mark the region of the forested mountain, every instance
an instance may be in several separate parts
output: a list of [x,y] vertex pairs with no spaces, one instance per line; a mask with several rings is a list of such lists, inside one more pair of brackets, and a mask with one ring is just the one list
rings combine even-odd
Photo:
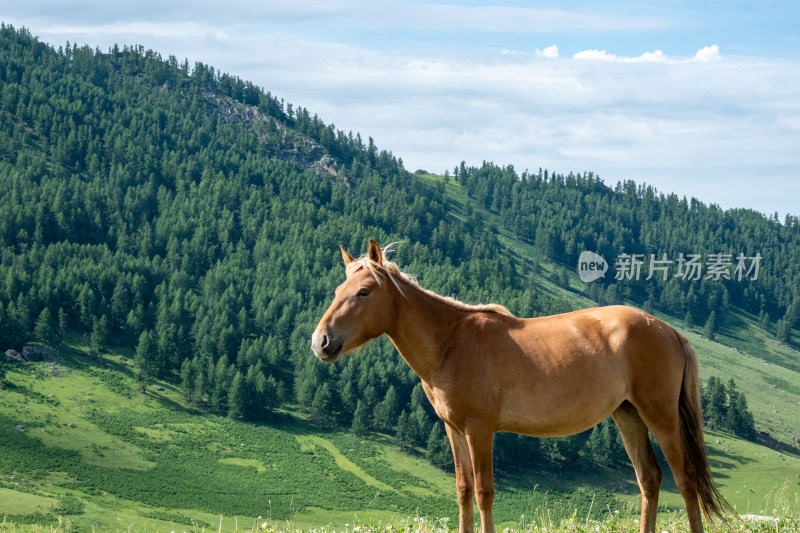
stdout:
[[[405,170],[401,160],[357,134],[347,133],[245,81],[200,63],[193,65],[137,47],[115,47],[107,52],[68,44],[55,50],[22,31],[3,25],[0,38],[0,349],[17,348],[33,339],[55,345],[67,331],[82,332],[101,366],[105,348],[114,343],[135,347],[137,371],[143,387],[152,376],[180,383],[187,399],[199,409],[238,418],[268,419],[281,404],[306,411],[317,426],[398,431],[401,444],[425,446],[443,467],[449,460],[442,433],[412,372],[386,342],[378,342],[336,365],[321,365],[309,351],[309,337],[343,275],[338,245],[360,254],[370,236],[382,243],[399,242],[395,260],[426,287],[473,303],[495,301],[526,317],[570,310],[569,304],[535,289],[539,273],[521,266],[475,209],[455,217],[443,181],[430,183]],[[582,250],[595,250],[610,259],[618,253],[760,253],[763,258],[759,283],[675,279],[643,285],[599,282],[580,289],[602,304],[628,299],[698,323],[734,304],[761,316],[763,323],[789,341],[800,314],[800,224],[795,216],[781,222],[744,209],[726,211],[626,183],[611,189],[591,175],[518,174],[510,167],[460,165],[454,172],[457,182],[483,207],[498,214],[503,225],[536,248],[544,260],[557,260],[572,271]],[[577,453],[575,441],[555,439],[542,446],[555,459]],[[622,449],[600,428],[594,442],[605,442],[599,461]],[[535,455],[512,451],[523,442],[509,436],[506,457]],[[562,286],[576,278],[563,271]]]
[[[621,254],[634,255],[641,261],[641,280],[645,279],[651,255],[655,256],[656,266],[669,269],[665,280],[661,269],[646,283],[628,283],[629,278],[617,279],[612,275],[586,288],[587,294],[600,303],[614,303],[631,300],[696,324],[704,324],[712,311],[734,305],[759,316],[764,326],[773,328],[780,340],[788,341],[789,331],[800,323],[800,218],[789,213],[781,224],[776,214],[769,217],[748,209],[723,210],[714,204],[706,205],[696,199],[660,194],[651,187],[628,181],[618,184],[612,189],[591,173],[556,175],[540,169],[537,173],[517,173],[513,167],[501,167],[488,163],[479,168],[467,168],[463,163],[454,169],[454,176],[481,205],[498,213],[505,226],[513,230],[520,239],[534,244],[541,254],[574,268],[583,250],[595,251],[610,261]],[[708,266],[711,256],[722,253],[726,275],[709,275],[708,271],[682,276],[676,275],[677,259],[698,255],[699,266]],[[735,271],[741,253],[745,270],[750,268],[756,255],[760,255],[758,274]]]
[[414,440],[425,443],[432,421],[413,392],[418,381],[399,357],[386,357],[386,344],[377,343],[358,357],[336,366],[320,366],[309,350],[309,337],[343,274],[338,244],[359,254],[368,237],[399,242],[396,259],[428,287],[472,301],[497,299],[524,316],[563,310],[554,300],[523,290],[530,281],[519,275],[489,229],[448,217],[443,192],[414,178],[390,152],[378,151],[373,142],[323,123],[304,109],[295,109],[251,84],[198,63],[192,67],[139,48],[115,48],[106,53],[70,44],[55,50],[22,31],[4,26],[0,35],[2,106],[0,113],[0,281],[0,346],[14,349],[33,339],[55,344],[69,329],[83,332],[100,361],[108,342],[135,345],[140,376],[180,379],[195,406],[236,417],[268,417],[270,410],[284,402],[312,408],[318,425],[351,424],[355,414],[370,413],[369,427],[384,428],[399,415],[399,406],[415,405],[413,416],[426,431]]

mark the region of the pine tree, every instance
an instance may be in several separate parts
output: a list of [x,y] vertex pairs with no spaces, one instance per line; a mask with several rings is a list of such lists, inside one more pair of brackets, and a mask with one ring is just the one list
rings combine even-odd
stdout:
[[726,420],[726,427],[735,434],[746,439],[753,441],[756,439],[756,433],[753,416],[748,407],[744,393],[740,392],[736,386],[735,382],[732,378],[729,382],[727,389],[729,397]]
[[267,400],[265,397],[267,393],[267,377],[263,374],[261,362],[256,365],[249,367],[245,380],[249,394],[247,405],[247,419],[264,420],[268,414],[267,405]]
[[103,365],[102,355],[106,348],[108,339],[108,322],[106,316],[102,315],[99,319],[95,317],[93,321],[92,331],[90,337],[89,345],[91,354],[97,357],[101,366]]
[[425,394],[421,383],[417,383],[412,391],[411,398],[411,408],[412,412],[421,409],[425,410],[426,406],[430,408],[430,404]]
[[211,401],[211,397],[216,387],[215,381],[216,377],[216,366],[213,358],[209,358],[207,362],[206,367],[204,371],[206,378],[205,391],[209,398],[209,402]]
[[453,471],[454,467],[453,463],[452,454],[448,441],[443,431],[441,422],[436,422],[433,427],[427,441],[426,450],[426,455],[429,462],[434,465],[446,471]]
[[347,380],[341,393],[341,410],[342,414],[340,423],[344,425],[352,424],[355,411],[358,402],[357,387],[352,380]]
[[[0,300],[0,345],[5,346],[11,345],[15,343],[15,336],[11,318],[5,310],[2,300]],[[4,358],[0,358],[0,362],[4,360]]]
[[56,338],[56,328],[49,308],[45,307],[37,318],[34,330],[34,334],[37,339],[38,340],[47,344],[52,344]]
[[266,378],[264,384],[264,390],[262,394],[262,400],[265,416],[268,417],[276,410],[280,407],[281,401],[279,395],[279,388],[277,380],[271,375]]
[[65,335],[66,335],[68,328],[68,318],[66,313],[63,308],[59,308],[57,317],[57,321],[56,338],[58,343],[62,342]]
[[586,443],[586,451],[595,463],[601,465],[607,465],[610,460],[610,442],[606,435],[603,434],[602,423],[593,428],[589,438]]
[[432,424],[430,418],[421,405],[418,405],[413,408],[411,415],[409,417],[409,432],[411,440],[414,445],[420,446],[424,445],[430,432]]
[[180,375],[181,379],[181,383],[180,387],[186,401],[190,402],[195,381],[195,375],[194,373],[195,365],[192,360],[186,358],[181,365],[181,371]]
[[776,330],[775,337],[779,342],[784,343],[788,342],[790,328],[788,320],[785,318],[781,318],[776,323]]
[[145,393],[147,384],[152,375],[152,362],[156,355],[157,346],[154,338],[150,331],[146,330],[139,336],[134,359],[134,363],[136,371],[136,379],[141,389],[142,393]]
[[411,441],[409,417],[406,411],[403,410],[397,420],[395,432],[395,440],[398,446],[401,451],[407,451],[411,445]]
[[713,376],[709,378],[707,387],[708,403],[708,407],[707,416],[715,426],[720,428],[725,426],[727,411],[727,392],[724,384],[717,377]]
[[216,362],[214,373],[214,384],[210,399],[211,409],[218,413],[227,413],[228,409],[228,393],[230,386],[228,355],[224,355]]
[[244,418],[246,411],[246,404],[247,400],[246,395],[246,388],[245,379],[241,372],[237,371],[232,381],[229,396],[229,402],[228,417],[234,419],[240,419]]
[[399,405],[396,391],[393,385],[390,385],[385,397],[375,408],[373,416],[373,425],[380,431],[388,431],[393,429],[399,408]]
[[704,336],[711,340],[714,340],[716,336],[717,326],[717,317],[716,312],[712,310],[710,314],[704,327],[703,332]]
[[140,302],[128,312],[124,326],[126,331],[131,335],[139,334],[145,328],[145,308]]
[[197,406],[203,406],[205,400],[206,390],[206,376],[202,365],[199,361],[194,371],[195,381],[192,389],[191,400]]
[[176,347],[179,342],[177,334],[177,329],[173,323],[159,320],[155,331],[158,349],[155,367],[157,374],[162,377],[166,376],[172,368],[174,357],[177,353]]
[[351,426],[351,431],[355,434],[360,436],[366,434],[369,428],[369,410],[365,403],[359,399],[356,405]]
[[128,290],[123,278],[118,278],[111,299],[111,323],[114,328],[121,328],[123,325],[129,309],[130,307],[130,303]]
[[312,423],[318,427],[324,429],[330,427],[334,417],[332,396],[328,382],[322,384],[317,390],[312,401],[310,415]]
[[759,324],[765,331],[769,329],[769,316],[766,312],[764,308],[762,307],[759,312],[758,318]]

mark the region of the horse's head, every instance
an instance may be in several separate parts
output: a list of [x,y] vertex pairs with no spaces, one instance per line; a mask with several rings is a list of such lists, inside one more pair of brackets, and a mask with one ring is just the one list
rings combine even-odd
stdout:
[[386,332],[394,320],[395,307],[393,303],[398,287],[385,266],[383,254],[379,246],[374,240],[370,239],[368,254],[356,260],[341,248],[347,275],[346,280],[336,288],[333,301],[323,316],[312,336],[312,349],[319,359],[326,362],[334,362],[342,355],[355,349]]

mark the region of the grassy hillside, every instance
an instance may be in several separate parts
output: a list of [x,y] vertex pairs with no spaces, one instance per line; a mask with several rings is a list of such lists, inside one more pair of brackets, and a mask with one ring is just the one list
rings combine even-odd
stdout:
[[[400,453],[388,437],[354,438],[348,431],[321,432],[288,412],[271,425],[243,423],[186,409],[179,391],[163,381],[143,395],[134,388],[128,356],[116,353],[107,357],[107,368],[98,369],[80,345],[68,344],[49,361],[11,367],[0,400],[0,437],[3,453],[0,457],[0,512],[9,523],[55,524],[60,514],[69,519],[73,531],[112,530],[132,524],[160,530],[218,525],[221,514],[225,530],[246,529],[260,516],[265,520],[298,528],[373,522],[396,523],[411,515],[442,519],[457,516],[453,478],[419,458]],[[550,472],[498,476],[497,525],[519,528],[532,522],[555,521],[575,514],[600,519],[611,509],[630,519],[639,499],[632,472],[595,470],[562,472],[554,478]],[[778,498],[789,501],[796,491],[800,462],[796,456],[777,452],[716,431],[707,434],[713,468],[723,493],[744,513],[771,514]],[[667,478],[661,505],[678,509],[683,507],[671,481]],[[705,359],[713,362],[717,352],[710,350]]]
[[0,512],[12,521],[36,521],[35,512],[56,515],[66,496],[78,499],[81,512],[71,512],[74,527],[91,526],[110,528],[147,519],[162,527],[187,527],[194,523],[218,523],[220,513],[242,524],[250,523],[259,515],[276,520],[291,520],[300,525],[321,525],[341,519],[351,520],[354,511],[365,519],[414,514],[422,504],[425,514],[438,515],[448,512],[453,490],[445,475],[425,462],[399,455],[393,446],[339,432],[322,433],[301,420],[284,413],[274,425],[255,425],[212,416],[184,408],[180,392],[166,382],[144,396],[134,388],[129,360],[119,353],[108,357],[107,369],[97,369],[79,346],[65,346],[48,363],[29,363],[10,368],[0,400],[0,439],[3,443]]

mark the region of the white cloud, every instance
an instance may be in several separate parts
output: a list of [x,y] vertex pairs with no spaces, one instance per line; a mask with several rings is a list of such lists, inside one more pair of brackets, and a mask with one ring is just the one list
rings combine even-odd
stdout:
[[551,59],[558,58],[559,56],[559,51],[557,45],[552,45],[547,47],[542,50],[536,49],[536,56],[539,57]]
[[695,54],[694,59],[697,61],[705,62],[718,60],[722,58],[721,57],[718,46],[716,44],[708,46],[701,49]]
[[643,54],[638,58],[634,58],[634,62],[637,60],[643,62],[658,62],[665,61],[667,58],[661,50],[656,50],[653,52],[647,52]]
[[662,62],[668,59],[660,49],[653,52],[644,52],[641,56],[633,57],[623,57],[610,54],[604,50],[584,50],[573,55],[573,59],[600,61],[629,63],[652,62]]
[[615,61],[619,59],[616,55],[608,54],[605,50],[586,50],[575,53],[573,56],[574,59],[582,59],[600,61]]

